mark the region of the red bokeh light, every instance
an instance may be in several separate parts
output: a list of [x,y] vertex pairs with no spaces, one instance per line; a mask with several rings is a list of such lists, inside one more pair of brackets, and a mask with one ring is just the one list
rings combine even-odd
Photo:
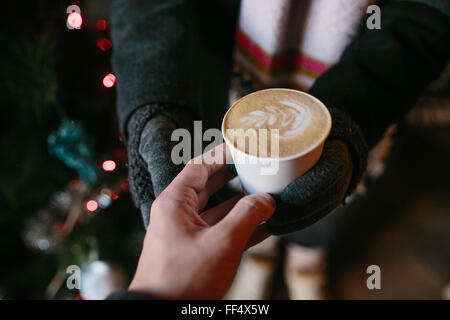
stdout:
[[98,20],[96,23],[96,25],[97,29],[102,30],[106,30],[107,28],[107,21],[105,20]]
[[106,51],[110,49],[112,45],[111,41],[108,39],[103,37],[97,40],[97,45],[102,51]]
[[116,79],[115,75],[111,73],[108,73],[103,79],[103,85],[108,88],[110,88],[114,86]]
[[124,181],[120,183],[120,188],[124,191],[128,190],[129,189],[129,185],[128,182]]
[[113,200],[117,200],[119,197],[119,195],[117,194],[113,194],[112,199]]
[[104,171],[113,171],[116,167],[116,163],[112,160],[107,160],[102,163],[102,167]]
[[86,209],[91,212],[93,212],[97,210],[98,209],[98,205],[97,201],[93,200],[90,200],[86,202]]
[[72,12],[68,15],[67,19],[67,23],[73,28],[76,29],[80,29],[82,24],[83,20],[81,16],[78,12]]

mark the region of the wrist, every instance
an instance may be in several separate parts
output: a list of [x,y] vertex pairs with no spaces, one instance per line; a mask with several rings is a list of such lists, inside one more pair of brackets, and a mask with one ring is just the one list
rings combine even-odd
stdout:
[[151,298],[161,300],[185,299],[189,298],[181,293],[183,291],[178,288],[173,286],[173,283],[164,281],[164,276],[156,277],[152,276],[148,270],[146,270],[145,274],[138,274],[139,270],[138,270],[128,288],[128,291],[136,292]]

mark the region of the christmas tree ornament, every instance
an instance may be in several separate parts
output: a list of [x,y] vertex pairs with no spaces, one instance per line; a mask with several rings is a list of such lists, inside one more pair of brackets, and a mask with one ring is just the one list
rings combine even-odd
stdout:
[[63,120],[62,124],[57,130],[50,134],[47,140],[49,147],[49,152],[55,156],[68,166],[76,170],[77,170],[80,179],[90,184],[96,183],[97,175],[94,166],[93,140],[86,132],[83,125],[75,121]]

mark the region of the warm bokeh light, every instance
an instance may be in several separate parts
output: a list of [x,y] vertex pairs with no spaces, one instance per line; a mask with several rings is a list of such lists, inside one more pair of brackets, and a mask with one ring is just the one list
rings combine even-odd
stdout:
[[67,23],[73,28],[76,29],[80,29],[82,24],[83,20],[81,16],[78,12],[72,12],[68,15],[67,19]]
[[104,171],[113,171],[116,167],[116,163],[112,160],[107,160],[102,163],[102,167]]
[[112,44],[110,40],[106,38],[103,37],[97,40],[97,45],[102,51],[106,51],[110,49]]
[[96,25],[97,29],[102,30],[106,30],[107,28],[107,21],[105,20],[98,20],[96,23]]
[[103,79],[103,85],[108,88],[110,88],[114,86],[116,79],[115,75],[111,73],[108,73]]
[[102,208],[106,208],[111,204],[112,200],[113,199],[109,196],[104,194],[101,194],[97,199],[99,207]]
[[111,197],[111,193],[112,194],[111,190],[107,188],[103,188],[100,192],[102,194],[104,194]]
[[91,212],[93,212],[97,210],[98,209],[98,205],[97,201],[93,200],[90,200],[86,202],[86,209]]

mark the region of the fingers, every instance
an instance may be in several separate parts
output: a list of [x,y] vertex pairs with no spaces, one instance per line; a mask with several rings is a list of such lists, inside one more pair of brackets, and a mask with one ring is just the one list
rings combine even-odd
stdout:
[[202,213],[200,216],[207,224],[211,226],[214,225],[219,222],[222,218],[228,214],[228,213],[233,207],[243,196],[244,195],[237,195],[226,201]]
[[225,185],[224,184],[236,176],[236,173],[230,169],[228,165],[223,167],[211,177],[209,179],[206,185],[203,190],[198,193],[199,205],[199,210],[202,211],[207,204],[209,198],[221,188]]
[[204,189],[210,177],[226,166],[226,163],[230,161],[231,156],[225,144],[224,143],[205,153],[191,160],[173,181],[170,187],[180,188],[192,188],[198,193]]
[[275,201],[269,194],[262,193],[242,197],[233,208],[221,221],[211,228],[212,231],[234,240],[232,242],[245,247],[251,235],[260,224],[272,216],[275,210]]
[[268,238],[271,235],[268,230],[266,223],[263,223],[256,228],[250,237],[248,241],[245,249],[251,248],[251,247],[256,245]]

